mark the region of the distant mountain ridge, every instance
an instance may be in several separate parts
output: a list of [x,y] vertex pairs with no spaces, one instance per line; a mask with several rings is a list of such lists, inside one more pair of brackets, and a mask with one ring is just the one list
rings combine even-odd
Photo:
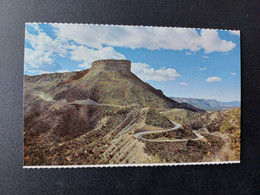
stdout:
[[217,100],[211,99],[207,99],[189,98],[184,98],[174,97],[170,97],[170,98],[179,103],[187,103],[195,107],[206,110],[213,111],[219,111],[228,110],[233,108],[240,107],[240,103],[239,101],[227,102],[222,102]]
[[241,105],[241,102],[239,101],[232,101],[230,102],[223,102],[224,104],[233,106],[238,107],[242,106]]

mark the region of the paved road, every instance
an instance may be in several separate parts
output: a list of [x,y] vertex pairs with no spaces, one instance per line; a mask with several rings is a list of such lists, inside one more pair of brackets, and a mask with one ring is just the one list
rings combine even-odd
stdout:
[[[155,134],[164,132],[173,131],[178,129],[182,127],[181,126],[180,124],[173,121],[171,121],[175,126],[172,128],[171,129],[159,130],[148,131],[136,133],[135,136],[138,139],[140,139],[144,141],[155,142],[180,142],[187,141],[190,139],[170,139],[172,140],[167,139],[163,140],[147,139],[142,137],[144,135],[151,134]],[[204,133],[204,132],[196,130],[191,131],[197,136],[197,138],[191,139],[190,140],[199,140],[205,138],[199,133]]]

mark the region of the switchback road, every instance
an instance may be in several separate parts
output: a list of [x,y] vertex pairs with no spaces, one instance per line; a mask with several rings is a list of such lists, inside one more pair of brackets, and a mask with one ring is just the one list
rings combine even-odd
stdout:
[[[141,137],[144,135],[152,134],[156,134],[165,132],[177,130],[177,129],[181,128],[181,126],[180,124],[173,121],[171,121],[175,126],[172,128],[163,130],[159,130],[147,131],[136,133],[135,136],[138,139],[140,139],[144,141],[153,142],[180,142],[187,141],[190,139],[168,139],[162,140],[152,139],[148,139]],[[197,130],[193,130],[192,132],[198,137],[190,140],[198,140],[205,138],[199,133],[205,133],[205,132]]]

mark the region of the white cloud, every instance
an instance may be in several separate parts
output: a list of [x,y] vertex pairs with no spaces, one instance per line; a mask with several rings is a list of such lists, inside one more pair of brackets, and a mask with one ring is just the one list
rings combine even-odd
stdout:
[[[38,74],[38,75],[41,74],[46,74],[53,73],[53,71],[49,71],[36,69],[34,70],[28,70],[29,73]],[[60,73],[69,72],[69,70],[67,69],[63,69],[65,70],[60,70],[54,72]]]
[[201,58],[210,58],[208,56],[204,56]]
[[199,71],[203,71],[207,69],[206,67],[201,67],[203,68],[199,68]]
[[82,46],[78,46],[74,45],[69,47],[72,51],[70,51],[71,56],[71,60],[78,61],[83,61],[83,63],[79,65],[79,67],[86,68],[90,68],[93,61],[101,59],[125,59],[125,56],[117,52],[111,47],[102,47],[97,50],[95,49],[91,49],[81,45]]
[[67,69],[63,69],[61,70],[55,71],[59,73],[69,72],[69,70]]
[[228,31],[233,35],[241,36],[240,35],[240,31],[233,30],[235,31]]
[[192,53],[190,52],[185,52],[186,55],[192,55]]
[[186,85],[185,86],[189,84],[186,84],[188,83],[182,82],[178,84],[182,85]]
[[[125,47],[133,49],[140,48],[145,48],[151,50],[161,49],[182,50],[190,50],[185,53],[190,56],[194,52],[203,49],[208,53],[216,51],[225,52],[234,48],[235,44],[230,41],[223,40],[218,36],[218,32],[214,30],[202,30],[199,34],[195,29],[181,28],[144,27],[130,26],[118,26],[96,25],[89,25],[61,24],[51,24],[57,37],[54,39],[47,35],[44,31],[40,29],[39,24],[25,24],[32,27],[36,34],[31,34],[26,29],[26,42],[32,46],[25,48],[25,70],[29,72],[29,70],[39,70],[38,73],[46,71],[55,70],[52,67],[56,66],[56,60],[57,56],[68,57],[72,60],[80,63],[78,66],[82,68],[90,68],[93,61],[101,59],[127,59],[124,55],[116,51],[113,47]],[[147,64],[141,63],[132,63],[133,71],[136,71],[138,76],[145,80],[151,80],[160,81],[173,80],[180,76],[175,69],[169,68],[161,68],[156,70]],[[57,66],[55,69],[57,71]]]
[[205,53],[209,53],[218,51],[221,52],[226,52],[232,50],[236,45],[236,44],[230,41],[223,40],[218,36],[218,32],[215,30],[209,30],[203,29],[201,30],[201,34],[200,43],[201,47],[205,49]]
[[46,74],[51,73],[53,72],[42,70],[35,69],[37,70],[28,70],[27,72],[35,74]]
[[[49,65],[53,65],[54,59],[50,56],[52,56],[52,52],[48,51],[42,51],[34,50],[29,48],[25,48],[25,65],[28,65],[24,67],[27,69],[31,67],[32,68],[38,68],[42,65],[48,64]],[[27,66],[29,65],[30,67]]]
[[209,53],[217,51],[220,52],[224,52],[232,50],[237,45],[230,41],[223,40],[218,36],[218,32],[216,30],[202,29],[200,35],[195,29],[183,28],[175,28],[153,27],[124,26],[93,25],[58,24],[57,24],[51,24],[54,28],[58,39],[64,41],[72,40],[79,44],[83,44],[96,49],[106,46],[119,47],[127,47],[132,49],[141,48],[145,48],[150,50],[161,49],[182,50],[186,49],[192,51],[197,51],[201,49],[205,49],[205,53]]
[[68,57],[69,56],[71,60],[78,61],[84,61],[78,66],[85,68],[90,68],[93,61],[100,59],[105,59],[109,58],[114,59],[125,59],[125,56],[115,51],[112,47],[108,46],[104,47],[102,46],[97,49],[87,47],[83,45],[77,45],[72,43],[66,42],[69,40],[53,39],[50,37],[39,28],[39,25],[34,23],[35,24],[26,24],[33,28],[38,34],[30,34],[26,29],[26,41],[30,44],[32,48],[25,48],[25,70],[36,69],[49,69],[46,67],[50,66],[55,66],[55,59],[57,55],[64,57]]
[[56,40],[54,40],[47,35],[46,33],[42,32],[37,24],[35,24],[29,25],[34,28],[35,31],[37,31],[37,34],[30,34],[26,29],[25,34],[25,38],[26,42],[30,44],[32,48],[25,48],[25,69],[29,69],[31,68],[38,69],[44,66],[48,65],[55,66],[55,58],[56,54],[60,56],[64,56],[67,52],[63,45]]
[[214,76],[212,77],[208,77],[206,80],[206,82],[219,82],[223,80],[219,77]]
[[236,73],[234,72],[231,73],[232,76],[236,76]]
[[170,68],[164,69],[166,68],[161,68],[156,70],[149,65],[144,63],[132,63],[132,69],[131,67],[132,72],[136,74],[137,76],[143,80],[165,81],[171,80],[175,80],[176,78],[182,76],[174,69]]

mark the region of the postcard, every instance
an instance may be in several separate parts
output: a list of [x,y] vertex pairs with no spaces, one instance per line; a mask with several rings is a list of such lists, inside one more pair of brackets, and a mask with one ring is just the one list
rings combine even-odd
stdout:
[[236,30],[226,30],[141,26],[52,23],[25,23],[24,87],[24,168],[50,168],[95,167],[144,166],[214,164],[240,163],[240,156],[241,112],[240,108],[241,94],[240,47],[240,32]]

